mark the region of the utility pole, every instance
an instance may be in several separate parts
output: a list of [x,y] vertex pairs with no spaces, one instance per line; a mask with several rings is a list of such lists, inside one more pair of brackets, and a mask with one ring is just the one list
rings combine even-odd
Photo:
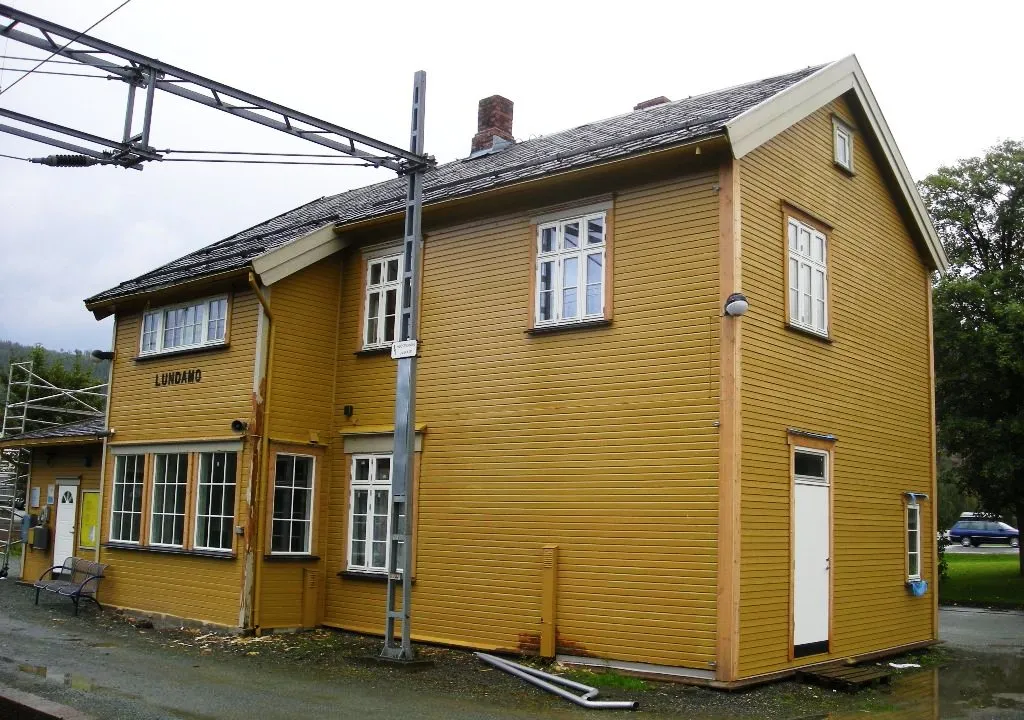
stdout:
[[[382,657],[397,660],[413,660],[415,656],[411,641],[412,541],[413,537],[412,512],[414,505],[415,405],[416,373],[418,346],[417,336],[420,277],[419,269],[422,250],[422,186],[424,171],[422,166],[408,173],[408,185],[404,229],[403,285],[399,340],[392,345],[392,358],[397,359],[394,448],[393,452],[389,550],[385,637]],[[424,70],[415,73],[412,108],[410,150],[415,156],[422,156],[424,144],[424,123],[426,76]],[[395,645],[395,621],[401,621],[401,643]],[[401,607],[397,603],[399,582],[402,590]]]

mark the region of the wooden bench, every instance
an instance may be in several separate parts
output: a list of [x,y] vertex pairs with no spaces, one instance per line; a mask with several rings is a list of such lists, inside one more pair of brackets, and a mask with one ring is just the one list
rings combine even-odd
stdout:
[[[104,572],[108,565],[68,556],[62,565],[54,566],[45,571],[34,585],[36,592],[35,604],[38,605],[40,592],[46,590],[71,599],[75,607],[75,614],[77,617],[80,599],[92,600],[102,611],[102,607],[96,598],[96,593],[99,582],[104,576]],[[53,578],[54,571],[59,571],[59,575]],[[52,578],[46,581],[47,575]]]

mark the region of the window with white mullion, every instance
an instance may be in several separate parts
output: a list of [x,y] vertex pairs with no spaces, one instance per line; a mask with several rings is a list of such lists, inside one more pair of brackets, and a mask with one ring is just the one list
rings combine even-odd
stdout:
[[111,508],[110,541],[139,544],[142,515],[142,496],[144,484],[144,471],[145,455],[117,455],[115,461]]
[[[352,461],[349,519],[349,544],[348,569],[366,572],[386,572],[390,556],[391,510],[391,455],[357,455]],[[404,549],[398,548],[400,554]]]
[[152,491],[150,533],[150,544],[162,546],[183,547],[185,515],[185,499],[188,480],[188,454],[155,454],[154,459],[153,486]]
[[827,241],[824,233],[791,217],[788,221],[789,307],[788,312],[790,324],[822,335],[828,335],[828,296]]
[[390,346],[396,339],[397,321],[402,305],[402,290],[401,255],[372,259],[367,263],[367,273],[365,303],[364,347],[369,348]]
[[536,321],[539,326],[602,318],[604,313],[605,215],[601,213],[541,225],[538,229],[536,279]]
[[313,496],[314,460],[312,456],[296,455],[279,453],[276,457],[271,547],[272,554],[307,554],[311,552],[311,539]]
[[237,454],[233,452],[203,452],[198,454],[196,497],[196,519],[194,535],[194,548],[199,549],[221,551],[230,551],[233,546],[237,460]]
[[173,350],[220,344],[224,342],[227,325],[227,298],[223,296],[182,305],[159,308],[143,313],[140,347],[140,354],[150,354]]
[[920,516],[920,506],[916,504],[908,504],[906,508],[907,520],[907,564],[908,580],[921,580],[921,539]]

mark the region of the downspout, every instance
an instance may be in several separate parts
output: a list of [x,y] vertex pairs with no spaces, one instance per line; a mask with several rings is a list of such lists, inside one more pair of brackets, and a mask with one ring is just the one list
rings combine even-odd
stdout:
[[112,396],[112,385],[114,365],[116,358],[117,318],[115,313],[112,330],[111,351],[113,356],[110,360],[110,365],[108,369],[107,396],[104,414],[103,435],[101,454],[99,489],[99,502],[97,524],[97,535],[94,552],[94,561],[99,562],[102,535],[104,498],[106,461],[108,453],[108,442],[110,435],[109,421]]
[[[624,709],[635,710],[639,708],[639,702],[632,701],[596,700],[599,693],[597,688],[527,666],[512,662],[486,653],[476,652],[475,655],[481,660],[498,669],[518,677],[542,689],[559,696],[582,707],[592,709]],[[570,688],[583,694],[576,695],[565,688]]]
[[[265,314],[270,328],[266,351],[263,408],[263,418],[260,439],[258,463],[256,470],[256,489],[250,509],[250,516],[255,512],[256,532],[248,551],[254,554],[253,559],[254,567],[250,601],[251,613],[251,626],[254,632],[257,631],[260,614],[261,595],[259,591],[262,571],[261,543],[265,533],[265,513],[262,506],[266,491],[266,470],[268,464],[270,391],[273,367],[273,355],[276,327],[266,298],[257,283],[254,272],[249,272],[248,283],[256,296]],[[257,462],[257,458],[253,458],[253,462]]]

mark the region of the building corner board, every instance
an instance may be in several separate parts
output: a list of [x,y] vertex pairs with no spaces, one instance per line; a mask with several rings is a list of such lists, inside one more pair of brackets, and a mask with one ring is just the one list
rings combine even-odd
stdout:
[[716,680],[728,682],[738,679],[739,670],[739,642],[740,556],[741,424],[740,403],[741,381],[741,318],[726,316],[721,310],[727,296],[742,289],[741,253],[740,161],[728,157],[720,167],[719,182],[719,273],[720,295],[718,309],[720,331],[719,396],[718,520]]

